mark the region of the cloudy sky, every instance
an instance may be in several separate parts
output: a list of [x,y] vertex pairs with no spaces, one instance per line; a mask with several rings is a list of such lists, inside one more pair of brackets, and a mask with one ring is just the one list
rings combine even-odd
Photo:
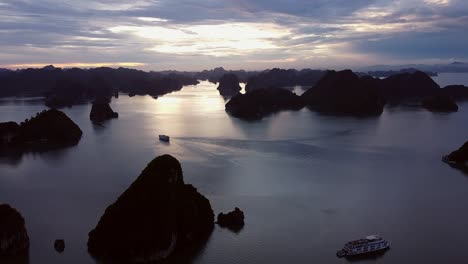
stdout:
[[137,67],[147,70],[175,69],[180,70],[197,70],[223,66],[229,69],[262,69],[274,67],[293,68],[352,68],[376,64],[433,63],[468,60],[468,0],[230,0],[19,0],[0,0],[0,67],[14,68],[52,64],[63,67],[72,66],[90,67],[99,66],[118,66]]

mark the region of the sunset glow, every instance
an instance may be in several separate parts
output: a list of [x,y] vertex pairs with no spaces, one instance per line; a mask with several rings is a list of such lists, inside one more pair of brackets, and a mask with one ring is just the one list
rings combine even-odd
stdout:
[[[107,67],[141,67],[145,65],[144,63],[128,62],[122,62],[114,63],[110,62],[108,63],[54,63],[52,64],[56,67],[63,68],[71,68],[75,67],[84,68]],[[46,66],[50,64],[36,63],[30,63],[28,64],[18,64],[0,65],[0,67],[5,68],[15,69],[26,68],[41,68]]]
[[[1,40],[0,59],[4,67],[10,68],[54,64],[67,67],[123,66],[138,67],[149,70],[175,69],[184,70],[199,70],[222,66],[229,68],[246,67],[250,69],[259,69],[282,65],[297,68],[314,68],[364,66],[382,60],[398,63],[416,63],[429,60],[437,62],[448,62],[467,58],[468,37],[464,34],[467,30],[468,18],[464,15],[468,10],[468,2],[451,0],[351,1],[295,1],[293,5],[288,1],[202,1],[195,2],[186,0],[176,1],[161,0],[155,1],[138,0],[131,3],[119,0],[110,2],[94,0],[78,1],[57,1],[50,0],[47,5],[53,5],[55,9],[43,9],[41,1],[26,1],[24,6],[17,2],[0,1],[0,32],[7,37]],[[438,48],[418,43],[423,38]],[[414,51],[410,56],[401,54],[409,48]],[[61,61],[53,61],[54,56],[60,56]],[[359,58],[351,61],[350,57]]]

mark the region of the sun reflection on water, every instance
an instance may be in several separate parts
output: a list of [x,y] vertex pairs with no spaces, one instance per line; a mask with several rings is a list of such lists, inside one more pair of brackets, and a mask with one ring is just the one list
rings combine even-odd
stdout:
[[[224,110],[227,100],[222,97],[217,89],[217,85],[206,81],[202,81],[197,85],[185,86],[179,91],[164,95],[155,99],[150,96],[136,96],[132,98],[125,96],[113,101],[113,107],[123,115],[134,112],[137,104],[137,108],[138,115],[144,114],[146,117],[139,120],[144,120],[144,130],[153,135],[166,134],[173,138],[199,137],[203,138],[207,137],[224,138],[244,138],[244,133],[233,123],[242,121],[231,119]],[[241,84],[242,92],[245,90],[245,84]]]
[[215,84],[203,80],[200,84],[196,85],[186,86],[180,91],[173,93],[167,94],[157,99],[157,104],[152,104],[156,112],[163,114],[178,114],[182,111],[186,114],[190,115],[190,114],[195,112],[199,114],[204,113],[208,114],[218,112],[224,109],[225,102],[216,89],[214,88]]

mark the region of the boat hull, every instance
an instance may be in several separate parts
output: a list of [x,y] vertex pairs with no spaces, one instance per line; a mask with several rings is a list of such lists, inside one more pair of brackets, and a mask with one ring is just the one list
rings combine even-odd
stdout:
[[382,252],[388,249],[389,249],[390,246],[388,244],[387,246],[377,249],[366,251],[368,252],[355,252],[357,253],[350,252],[346,252],[348,253],[344,256],[355,256],[366,255],[378,252]]

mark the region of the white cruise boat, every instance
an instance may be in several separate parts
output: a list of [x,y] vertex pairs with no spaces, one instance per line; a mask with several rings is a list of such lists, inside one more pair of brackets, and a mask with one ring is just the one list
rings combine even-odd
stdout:
[[344,246],[342,250],[337,252],[337,256],[340,257],[358,255],[365,254],[382,250],[389,249],[390,243],[382,238],[376,235],[371,235],[364,238],[348,242]]
[[166,135],[159,135],[159,140],[165,142],[169,142],[170,141],[170,137]]

